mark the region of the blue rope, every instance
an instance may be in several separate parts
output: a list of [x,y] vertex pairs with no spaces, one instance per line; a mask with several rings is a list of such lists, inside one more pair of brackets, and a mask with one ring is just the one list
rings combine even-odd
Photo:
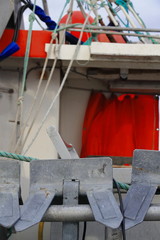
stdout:
[[11,42],[0,54],[0,61],[1,61],[13,54],[19,50],[20,48],[16,42]]
[[[40,19],[42,21],[47,25],[49,31],[50,30],[54,30],[58,28],[59,28],[56,22],[52,20],[49,16],[46,15],[43,9],[36,5],[35,9],[35,13]],[[66,40],[72,44],[77,44],[78,40],[79,39],[70,33],[68,32],[65,33],[66,37]],[[30,8],[32,11],[33,6],[31,3]],[[82,40],[81,43],[82,44],[83,44]]]
[[128,12],[128,7],[126,2],[122,0],[116,0],[115,3],[124,7],[127,12]]
[[[55,29],[57,25],[55,21],[53,21],[50,17],[46,15],[43,9],[36,5],[35,8],[35,14],[39,17],[41,21],[45,22],[45,23],[47,26],[49,30],[53,30]],[[31,10],[33,7],[33,5],[31,5],[30,8]]]

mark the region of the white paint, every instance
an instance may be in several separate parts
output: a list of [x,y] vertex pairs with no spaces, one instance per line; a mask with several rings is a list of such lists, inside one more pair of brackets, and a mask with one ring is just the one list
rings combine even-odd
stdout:
[[[0,74],[0,78],[1,88],[14,88],[14,94],[0,93],[0,107],[1,111],[0,120],[0,129],[1,135],[0,142],[1,150],[5,151],[9,151],[9,148],[12,130],[14,124],[12,121],[15,119],[17,103],[19,82],[18,84],[18,76],[17,72],[3,72],[3,70]],[[58,99],[54,108],[51,112],[39,135],[34,144],[29,151],[27,155],[33,157],[44,159],[50,159],[57,158],[57,153],[51,141],[46,132],[46,128],[54,124],[58,130],[59,124],[59,99]],[[26,144],[30,141],[40,123],[42,118],[47,110],[50,103],[57,91],[59,87],[60,79],[60,74],[59,70],[56,70],[46,95],[46,98],[42,107],[40,113],[31,133],[28,140]],[[39,78],[40,74],[40,70],[36,70],[31,72],[28,76],[26,87],[24,105],[24,121],[27,117],[27,114],[34,96],[35,91]],[[21,162],[21,190],[24,203],[28,197],[29,191],[29,163]],[[22,232],[12,235],[10,239],[13,240],[18,240],[22,239],[24,240],[33,239],[37,239],[38,230],[37,225]],[[44,239],[49,239],[50,224],[45,222],[44,235]],[[42,86],[43,90],[46,83],[46,80],[44,80]],[[39,99],[42,94],[42,89],[39,96]]]
[[91,47],[91,56],[96,56],[100,55],[107,56],[111,56],[113,59],[115,56],[122,57],[135,57],[137,58],[142,57],[143,60],[145,60],[145,57],[149,57],[150,60],[155,59],[156,56],[158,60],[159,56],[160,58],[160,45],[148,44],[132,44],[106,43],[92,42]]
[[[81,45],[77,56],[73,64],[82,66],[87,66],[109,68],[123,68],[144,69],[159,69],[156,64],[160,65],[160,45],[156,44],[130,44],[108,43],[92,42],[90,46],[85,45]],[[60,49],[58,59],[66,61],[70,61],[73,57],[76,46],[74,45],[67,45],[63,44]],[[57,45],[53,44],[52,49],[49,56],[50,59],[55,59],[56,55],[56,46]],[[47,53],[50,44],[46,44],[45,49]],[[80,61],[85,61],[85,64],[83,65],[83,62]]]
[[[73,57],[75,53],[76,45],[67,45],[63,44],[60,49],[59,55],[58,58],[62,60],[71,60]],[[76,60],[89,60],[90,56],[90,47],[86,45],[81,45],[79,49],[79,51],[77,55]],[[53,44],[51,50],[51,54],[49,56],[50,59],[55,59],[55,57],[57,53],[56,52],[59,47],[59,45],[57,45],[57,48],[55,44]],[[47,53],[50,45],[51,44],[46,44],[45,46],[45,50]]]
[[0,23],[0,39],[2,35],[4,30],[5,29],[8,22],[13,11],[14,7],[14,2],[10,0],[11,1],[7,0],[1,0],[0,3],[0,20],[1,18]]

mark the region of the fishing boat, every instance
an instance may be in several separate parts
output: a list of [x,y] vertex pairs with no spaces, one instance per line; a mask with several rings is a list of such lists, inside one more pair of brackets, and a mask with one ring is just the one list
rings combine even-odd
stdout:
[[[160,181],[159,123],[160,61],[159,29],[148,29],[134,7],[130,0],[69,0],[65,1],[58,20],[52,19],[49,13],[47,1],[42,1],[43,7],[39,6],[36,0],[9,1],[1,0],[0,16],[1,20],[0,29],[0,127],[1,136],[0,141],[0,240],[12,239],[65,240],[110,240],[159,239],[160,203],[159,191]],[[23,17],[26,10],[29,11],[29,28],[25,31]],[[40,26],[42,30],[33,30],[33,26],[36,21]]]

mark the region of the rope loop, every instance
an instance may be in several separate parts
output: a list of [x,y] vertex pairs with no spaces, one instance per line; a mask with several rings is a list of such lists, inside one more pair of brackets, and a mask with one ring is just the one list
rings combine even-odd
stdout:
[[100,7],[102,7],[102,8],[106,6],[104,5],[107,5],[105,1],[104,1],[100,3]]
[[118,5],[120,5],[125,8],[125,9],[128,13],[128,6],[126,2],[122,0],[117,0],[114,2]]
[[58,34],[54,32],[50,35],[52,36],[52,40],[55,40],[57,38]]
[[30,13],[29,18],[29,22],[34,22],[36,19],[35,15],[32,11],[32,13]]
[[70,13],[72,16],[73,11],[70,9],[69,8],[67,12],[68,16]]
[[24,99],[24,97],[22,96],[20,96],[17,101],[17,105],[21,105],[23,103]]

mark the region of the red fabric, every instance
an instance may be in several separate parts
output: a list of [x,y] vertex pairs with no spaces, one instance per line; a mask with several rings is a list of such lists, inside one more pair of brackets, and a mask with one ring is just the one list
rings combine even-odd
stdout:
[[132,95],[124,95],[119,99],[118,97],[114,96],[107,100],[102,94],[98,93],[92,93],[86,112],[83,129],[82,140],[82,146],[81,157],[84,157],[92,155],[101,156],[123,156],[128,157],[132,156],[134,149],[158,149],[158,132],[156,129],[158,126],[158,101],[153,96],[139,95],[140,96]]
[[88,133],[90,130],[91,122],[93,122],[93,121],[99,112],[101,112],[104,106],[105,102],[105,96],[100,93],[91,93],[91,96],[89,100],[87,110],[86,112],[84,121],[83,126],[83,132],[82,139],[83,143],[82,150],[83,154],[85,154],[87,142],[88,142],[87,137],[88,137]]
[[136,145],[137,149],[153,149],[157,150],[158,148],[158,131],[156,130],[158,127],[158,97],[157,99],[153,96],[146,95],[141,95],[137,97],[139,98],[135,98],[134,105],[134,115],[135,123],[134,121],[136,131],[135,132]]

